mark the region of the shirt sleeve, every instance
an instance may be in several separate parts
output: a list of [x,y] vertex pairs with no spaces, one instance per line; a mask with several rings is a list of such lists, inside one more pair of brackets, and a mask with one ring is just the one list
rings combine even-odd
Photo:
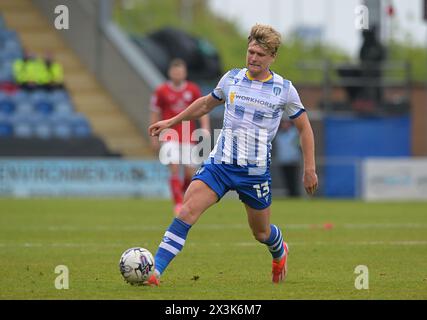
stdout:
[[154,112],[160,112],[161,110],[159,98],[159,90],[156,90],[152,95],[150,99],[150,110]]
[[221,101],[224,100],[225,100],[225,91],[226,81],[229,74],[229,72],[227,72],[220,80],[215,88],[211,93],[213,97]]
[[287,115],[290,119],[294,119],[296,118],[304,112],[305,112],[305,109],[301,101],[298,93],[296,89],[293,85],[292,82],[289,87],[288,97],[287,102],[285,106],[285,111]]

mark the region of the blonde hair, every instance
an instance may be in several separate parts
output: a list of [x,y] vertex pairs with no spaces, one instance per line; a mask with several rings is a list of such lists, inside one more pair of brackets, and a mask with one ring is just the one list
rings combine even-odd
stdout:
[[248,44],[253,41],[254,41],[260,46],[270,53],[272,56],[276,56],[276,55],[281,43],[281,36],[279,32],[278,32],[272,27],[268,25],[259,24],[255,24],[252,28],[248,37]]

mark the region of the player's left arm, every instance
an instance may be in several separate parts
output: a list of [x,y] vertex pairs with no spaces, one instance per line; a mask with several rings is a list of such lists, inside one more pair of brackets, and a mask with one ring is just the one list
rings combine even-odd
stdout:
[[317,188],[318,184],[318,180],[316,172],[315,157],[315,149],[314,136],[313,131],[306,112],[304,112],[297,117],[298,118],[293,119],[295,125],[299,132],[300,138],[300,142],[303,155],[304,165],[304,169],[303,182],[305,190],[308,194],[313,195]]

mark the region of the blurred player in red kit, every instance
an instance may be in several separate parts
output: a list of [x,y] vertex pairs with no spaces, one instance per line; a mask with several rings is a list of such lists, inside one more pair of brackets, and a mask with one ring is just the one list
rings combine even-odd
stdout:
[[[170,175],[169,184],[174,203],[174,211],[176,215],[179,211],[182,205],[184,193],[190,183],[198,165],[191,160],[191,149],[198,141],[191,141],[191,135],[196,128],[196,121],[188,121],[176,125],[171,128],[166,140],[159,142],[159,137],[151,137],[151,143],[154,151],[159,153],[161,162],[168,165],[170,170]],[[159,86],[155,91],[151,99],[151,124],[155,123],[163,119],[168,119],[175,116],[187,108],[190,104],[201,96],[201,91],[197,84],[187,80],[187,64],[181,59],[173,59],[169,65],[168,74],[169,80]],[[205,115],[199,119],[201,129],[210,132],[210,125],[209,116]],[[184,169],[184,180],[181,179],[180,170],[181,164]]]

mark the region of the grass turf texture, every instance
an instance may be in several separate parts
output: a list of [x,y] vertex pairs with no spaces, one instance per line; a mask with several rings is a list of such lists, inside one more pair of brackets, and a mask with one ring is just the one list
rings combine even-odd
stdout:
[[[118,261],[123,251],[129,247],[140,246],[147,248],[154,254],[165,230],[172,220],[170,201],[136,200],[34,199],[30,200],[0,199],[0,299],[257,299],[427,299],[427,205],[423,203],[366,203],[354,201],[298,200],[274,200],[271,221],[281,227],[290,246],[289,276],[283,285],[273,285],[270,281],[271,258],[265,246],[254,240],[249,229],[242,204],[237,200],[223,200],[208,210],[190,231],[185,248],[171,264],[164,274],[161,287],[155,288],[131,286],[123,281],[118,269]],[[357,265],[366,265],[369,270],[369,290],[356,290],[354,284],[357,276],[354,272]],[[57,290],[54,285],[57,275],[54,271],[57,265],[66,265],[69,269],[69,290]]]

